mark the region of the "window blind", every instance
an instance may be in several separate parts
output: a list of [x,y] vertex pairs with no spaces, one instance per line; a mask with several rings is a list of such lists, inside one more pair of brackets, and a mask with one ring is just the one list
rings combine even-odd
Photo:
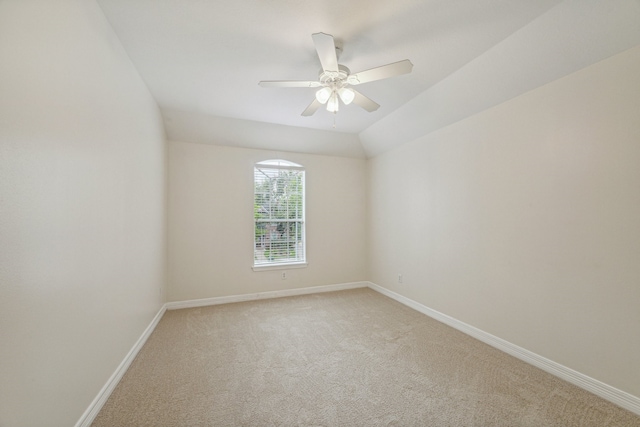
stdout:
[[254,168],[254,266],[262,266],[306,262],[305,254],[304,189],[304,182],[305,172],[303,167],[279,159],[257,163]]

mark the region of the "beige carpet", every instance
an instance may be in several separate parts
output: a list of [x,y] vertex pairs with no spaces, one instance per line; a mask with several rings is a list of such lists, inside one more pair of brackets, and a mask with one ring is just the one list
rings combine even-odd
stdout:
[[353,290],[171,311],[167,312],[94,422],[94,426],[534,426],[640,426],[639,417],[368,289]]

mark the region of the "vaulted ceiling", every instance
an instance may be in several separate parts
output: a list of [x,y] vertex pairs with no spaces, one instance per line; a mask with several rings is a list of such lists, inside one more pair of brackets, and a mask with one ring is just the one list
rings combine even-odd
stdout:
[[[217,144],[360,157],[370,157],[538,87],[640,43],[640,0],[326,0],[314,2],[298,0],[97,0],[162,111],[169,139]],[[321,108],[312,118],[300,114],[313,99],[316,88],[260,88],[259,80],[316,80],[321,67],[310,34],[318,32],[330,33],[343,46],[339,61],[355,72],[409,58],[414,65],[413,73],[358,86],[359,90],[382,106],[371,114],[354,105],[344,106],[335,115]]]

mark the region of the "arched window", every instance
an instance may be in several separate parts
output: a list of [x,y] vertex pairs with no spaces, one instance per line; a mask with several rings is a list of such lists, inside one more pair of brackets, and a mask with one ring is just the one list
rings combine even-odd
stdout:
[[263,267],[306,263],[305,236],[305,171],[303,166],[283,160],[267,160],[256,163],[254,169],[254,267]]

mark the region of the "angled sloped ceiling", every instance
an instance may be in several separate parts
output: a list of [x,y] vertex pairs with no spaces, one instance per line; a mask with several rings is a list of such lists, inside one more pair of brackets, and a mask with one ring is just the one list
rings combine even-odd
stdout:
[[566,1],[552,9],[443,80],[358,134],[368,157],[372,157],[496,105],[630,48],[640,44],[640,2],[633,0],[591,1]]
[[167,136],[170,140],[199,143],[290,152],[301,152],[315,154],[357,158],[364,158],[365,154],[357,134],[305,128],[247,120],[212,116],[204,114],[167,109],[162,109]]
[[[178,2],[167,0],[97,0],[162,110],[169,139],[215,144],[352,157],[372,157],[576,71],[640,43],[640,0],[543,0],[529,1],[493,0],[463,1],[439,0],[399,0],[392,3],[381,0],[327,1],[319,3],[246,1]],[[413,73],[361,86],[363,93],[382,104],[380,109],[370,114],[354,106],[343,107],[336,116],[321,109],[312,117],[299,116],[313,97],[314,88],[264,89],[256,84],[261,79],[316,79],[319,65],[310,35],[319,31],[331,33],[344,47],[339,61],[357,71],[408,58],[414,63]]]

